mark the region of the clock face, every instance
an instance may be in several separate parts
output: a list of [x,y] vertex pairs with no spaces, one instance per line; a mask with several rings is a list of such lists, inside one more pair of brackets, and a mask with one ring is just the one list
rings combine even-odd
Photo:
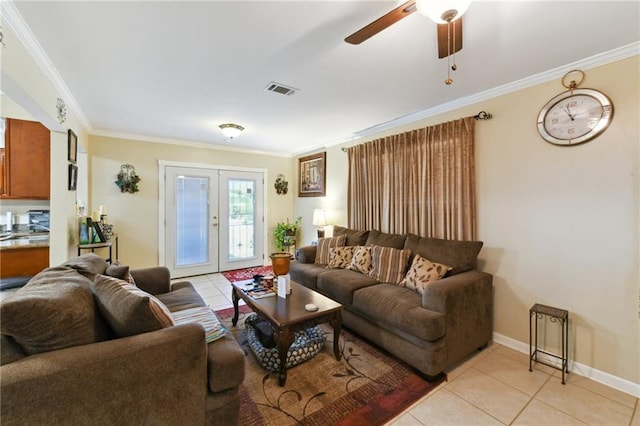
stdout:
[[573,145],[585,142],[600,134],[609,125],[613,111],[612,103],[603,93],[590,89],[577,89],[560,94],[550,100],[543,108],[538,117],[538,129],[542,137],[550,143],[561,145]]

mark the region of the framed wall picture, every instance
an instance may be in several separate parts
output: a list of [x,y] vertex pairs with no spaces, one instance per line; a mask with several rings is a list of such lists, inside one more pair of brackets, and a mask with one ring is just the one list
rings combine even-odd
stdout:
[[73,164],[69,164],[68,167],[68,190],[71,191],[75,191],[77,187],[78,168],[77,166]]
[[326,152],[323,152],[299,158],[299,178],[298,197],[318,197],[325,196],[326,178]]
[[71,163],[75,164],[77,160],[77,136],[70,128],[68,131],[68,159]]

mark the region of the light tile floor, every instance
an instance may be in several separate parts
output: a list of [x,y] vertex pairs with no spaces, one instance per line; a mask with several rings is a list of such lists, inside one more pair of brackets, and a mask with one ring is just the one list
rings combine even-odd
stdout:
[[[533,372],[528,372],[528,355],[498,344],[491,344],[488,348],[474,355],[448,371],[448,380],[388,424],[388,426],[451,425],[555,425],[640,426],[640,406],[638,398],[573,373],[567,376],[566,385],[561,384],[560,371],[543,365],[536,365]],[[188,278],[209,305],[215,310],[231,307],[231,285],[220,273]]]

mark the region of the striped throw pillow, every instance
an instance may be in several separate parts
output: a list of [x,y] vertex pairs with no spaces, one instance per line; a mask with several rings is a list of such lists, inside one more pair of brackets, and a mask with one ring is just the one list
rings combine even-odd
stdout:
[[346,236],[338,236],[340,237],[326,238],[320,238],[318,241],[318,246],[317,246],[315,262],[317,264],[327,265],[329,263],[330,249],[336,247],[341,247],[345,245],[346,241]]
[[204,327],[205,331],[206,342],[209,343],[225,336],[227,331],[220,321],[218,317],[210,307],[197,307],[171,313],[171,315],[176,325],[192,323],[199,323]]
[[398,284],[403,280],[411,252],[408,248],[401,250],[388,247],[376,246],[372,246],[372,269],[369,273],[369,276],[379,281],[394,284]]

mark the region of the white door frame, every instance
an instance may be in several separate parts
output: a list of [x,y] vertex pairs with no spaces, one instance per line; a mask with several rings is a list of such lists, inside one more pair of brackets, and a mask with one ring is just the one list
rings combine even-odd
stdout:
[[[166,219],[165,208],[166,204],[165,193],[166,188],[165,175],[166,167],[186,167],[208,169],[252,172],[263,173],[265,183],[268,182],[268,169],[230,166],[226,165],[216,165],[200,163],[158,160],[158,180],[159,184],[158,203],[158,266],[166,266],[165,258],[166,254],[165,248],[166,240]],[[266,258],[267,248],[267,228],[266,223],[268,199],[268,192],[265,184],[264,195],[263,210],[262,214],[264,219],[263,234],[263,252],[266,256],[263,260],[263,265],[267,264]]]

